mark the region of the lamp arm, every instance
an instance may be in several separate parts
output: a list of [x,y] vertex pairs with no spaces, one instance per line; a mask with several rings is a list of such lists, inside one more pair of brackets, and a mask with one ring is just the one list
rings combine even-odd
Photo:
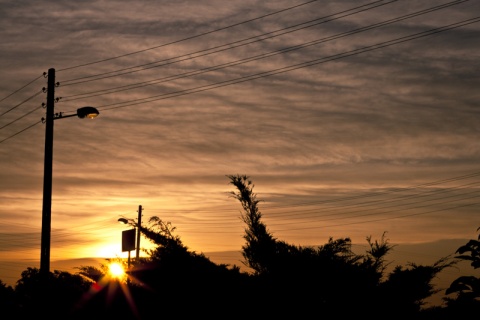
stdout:
[[61,112],[60,113],[56,113],[54,116],[54,120],[65,118],[77,116],[77,114],[73,114],[65,115]]

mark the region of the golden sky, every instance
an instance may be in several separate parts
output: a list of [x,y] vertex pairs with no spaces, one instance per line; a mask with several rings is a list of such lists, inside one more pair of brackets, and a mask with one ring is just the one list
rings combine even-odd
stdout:
[[[43,122],[47,80],[42,73],[56,69],[55,111],[73,115],[78,107],[95,106],[101,114],[94,120],[73,117],[54,121],[51,261],[121,255],[121,232],[127,228],[116,223],[119,216],[136,219],[139,204],[143,207],[143,222],[155,215],[172,223],[185,245],[197,252],[239,251],[244,243],[240,204],[228,194],[233,190],[227,175],[244,174],[252,179],[267,229],[277,238],[296,245],[322,245],[330,238],[351,237],[354,243],[365,245],[368,235],[379,240],[385,231],[392,244],[423,244],[474,238],[479,225],[480,129],[480,3],[476,1],[219,1],[2,1],[0,14],[0,166],[0,280],[11,282],[18,280],[1,277],[11,271],[39,266],[44,166],[45,126]],[[435,252],[436,257],[454,252]]]

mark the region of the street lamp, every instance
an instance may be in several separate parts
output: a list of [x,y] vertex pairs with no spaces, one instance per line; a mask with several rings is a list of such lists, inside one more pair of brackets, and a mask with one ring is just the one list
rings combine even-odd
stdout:
[[50,271],[50,254],[51,232],[51,213],[52,191],[52,175],[53,153],[53,136],[54,120],[75,116],[82,118],[95,118],[99,114],[98,110],[90,106],[77,109],[77,113],[69,115],[54,112],[55,94],[55,69],[52,68],[48,70],[46,116],[42,121],[46,123],[44,166],[43,204],[42,211],[42,221],[40,263],[40,274],[47,275]]

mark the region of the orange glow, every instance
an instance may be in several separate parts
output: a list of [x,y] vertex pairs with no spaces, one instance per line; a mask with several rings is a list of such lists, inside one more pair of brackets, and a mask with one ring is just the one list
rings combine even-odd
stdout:
[[125,270],[121,264],[117,262],[114,262],[109,265],[109,270],[108,270],[111,277],[114,278],[121,279],[126,276]]

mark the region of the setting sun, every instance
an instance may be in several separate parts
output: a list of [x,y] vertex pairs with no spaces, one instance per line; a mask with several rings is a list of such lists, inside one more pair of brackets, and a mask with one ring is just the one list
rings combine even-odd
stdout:
[[124,277],[125,275],[125,271],[123,267],[120,263],[116,262],[109,264],[109,273],[111,277],[120,279]]

